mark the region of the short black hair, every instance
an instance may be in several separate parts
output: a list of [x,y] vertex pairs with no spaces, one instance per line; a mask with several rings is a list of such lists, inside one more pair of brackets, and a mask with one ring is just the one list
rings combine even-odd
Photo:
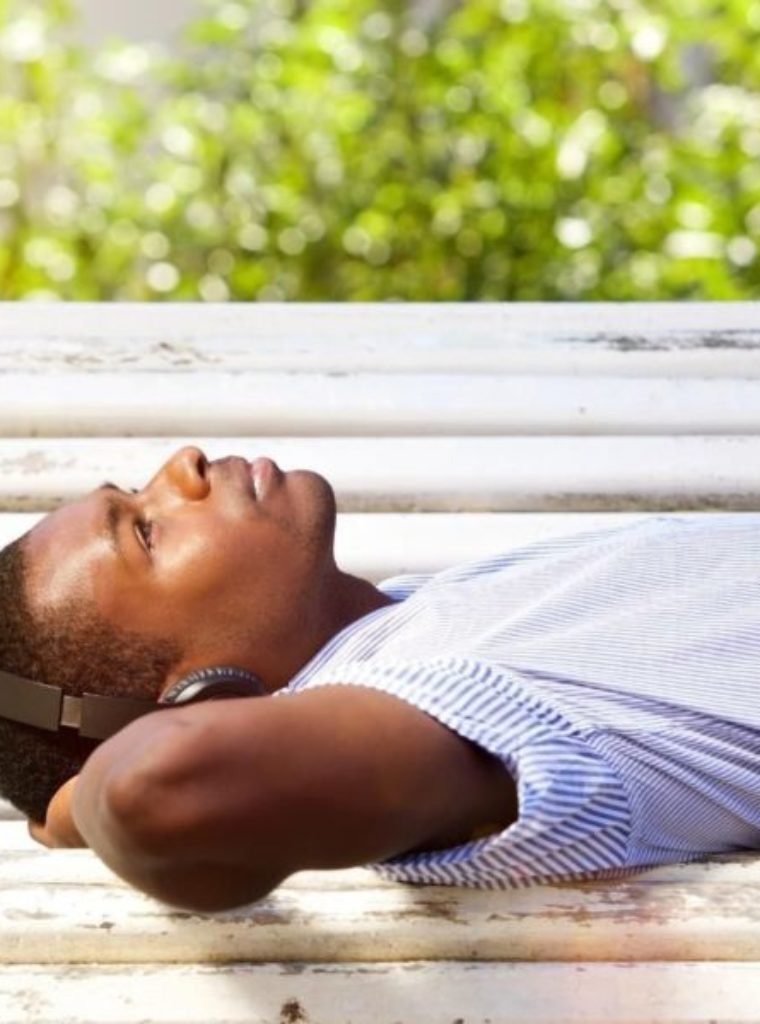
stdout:
[[[181,653],[177,644],[118,629],[98,616],[94,609],[73,596],[63,610],[34,612],[29,602],[27,584],[29,567],[25,534],[0,551],[0,669],[59,687],[74,697],[86,692],[135,697],[158,692],[169,671],[178,663]],[[48,804],[57,789],[68,779],[77,773],[100,741],[82,738],[74,730],[65,728],[56,733],[0,718],[0,795],[33,821],[43,824]]]

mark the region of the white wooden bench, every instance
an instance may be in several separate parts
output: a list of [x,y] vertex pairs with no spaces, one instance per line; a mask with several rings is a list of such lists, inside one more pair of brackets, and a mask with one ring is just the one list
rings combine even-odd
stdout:
[[[140,305],[0,304],[0,544],[23,532],[45,511],[109,478],[124,486],[138,485],[181,442],[197,442],[211,455],[272,453],[285,467],[315,467],[333,480],[339,498],[338,559],[348,569],[376,580],[400,571],[433,569],[550,535],[610,525],[665,510],[689,516],[760,507],[760,310],[750,304],[678,305]],[[172,910],[122,884],[88,851],[46,851],[34,844],[13,809],[0,804],[0,1023],[56,1024],[99,1022],[307,1022],[311,1024],[465,1022],[760,1022],[760,859],[750,855],[657,869],[626,880],[497,892],[392,884],[365,870],[300,873],[259,903],[227,913],[200,915]]]

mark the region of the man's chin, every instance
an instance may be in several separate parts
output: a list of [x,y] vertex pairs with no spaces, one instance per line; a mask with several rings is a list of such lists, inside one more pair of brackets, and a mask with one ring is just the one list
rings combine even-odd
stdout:
[[328,480],[315,471],[301,469],[287,471],[286,477],[287,487],[299,513],[298,518],[304,530],[323,543],[327,540],[332,546],[337,510],[336,497],[332,486]]

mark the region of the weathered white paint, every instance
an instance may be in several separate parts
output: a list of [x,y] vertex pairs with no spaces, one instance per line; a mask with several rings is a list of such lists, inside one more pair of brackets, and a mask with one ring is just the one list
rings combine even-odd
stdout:
[[308,304],[282,303],[0,303],[0,371],[155,370],[255,370],[350,373],[411,371],[425,374],[450,372],[662,376],[760,376],[760,311],[756,303],[459,303],[330,303]]
[[[4,963],[138,963],[266,961],[328,962],[394,960],[648,961],[661,960],[757,961],[760,957],[760,931],[757,912],[760,886],[757,881],[665,880],[653,883],[642,876],[624,881],[497,891],[431,886],[380,885],[321,887],[318,878],[294,887],[286,882],[264,899],[232,911],[204,915],[173,909],[118,882],[92,881],[84,872],[81,880],[42,885],[35,881],[0,882],[0,960]],[[87,851],[42,851],[40,857],[88,857]]]
[[143,1024],[350,1024],[558,1024],[745,1024],[757,1024],[760,967],[747,963],[537,964],[517,963],[421,963],[317,964],[277,963],[215,967],[200,965],[117,967],[0,967],[0,1019],[6,1024]]
[[96,374],[79,372],[62,375],[6,372],[0,375],[0,435],[11,437],[49,437],[159,436],[193,434],[216,436],[387,435],[466,435],[743,434],[760,432],[760,379],[708,379],[456,374],[381,374],[347,375],[217,371],[185,375],[169,372],[136,374],[104,372]]
[[341,512],[499,512],[592,512],[721,509],[752,510],[760,507],[760,432],[756,435],[727,436],[585,437],[356,437],[266,438],[185,436],[162,439],[0,439],[0,509],[8,511],[42,510],[79,497],[108,478],[123,487],[143,487],[164,461],[184,443],[197,443],[211,459],[237,454],[251,459],[264,453],[276,459],[283,469],[306,468],[322,473],[334,486]]

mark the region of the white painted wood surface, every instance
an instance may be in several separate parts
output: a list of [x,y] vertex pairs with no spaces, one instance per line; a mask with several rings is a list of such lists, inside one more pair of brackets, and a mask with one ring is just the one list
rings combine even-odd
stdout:
[[42,376],[7,372],[0,375],[0,435],[22,437],[164,436],[180,433],[215,436],[237,435],[284,436],[317,435],[351,436],[458,435],[748,434],[760,430],[760,379],[590,378],[560,375],[391,374],[357,375],[205,372],[189,375],[169,373],[133,374],[125,371]]
[[[425,960],[496,961],[760,961],[760,933],[756,910],[760,895],[760,862],[756,855],[742,855],[710,865],[682,865],[634,875],[624,880],[510,890],[483,890],[441,886],[409,886],[383,881],[370,871],[303,872],[290,878],[264,900],[231,911],[204,915],[166,907],[115,878],[89,851],[32,851],[28,848],[4,853],[6,869],[0,882],[0,963],[157,963],[209,961],[358,962]],[[2,823],[2,832],[24,832],[21,822]]]
[[344,964],[191,965],[122,967],[92,966],[0,968],[0,1019],[6,1024],[132,1024],[137,1021],[155,1024],[368,1024],[503,1024],[508,1021],[520,1024],[688,1024],[756,1024],[760,977],[756,964],[631,963],[576,964],[423,962]]
[[[339,563],[373,580],[404,571],[427,571],[548,536],[601,528],[664,512],[689,517],[760,509],[760,308],[754,304],[448,305],[0,304],[0,544],[20,535],[43,513],[109,479],[124,487],[141,486],[178,445],[199,442],[209,456],[271,454],[286,468],[316,468],[334,483],[340,510],[336,546]],[[17,813],[0,803],[0,1023],[301,1022],[392,1024],[594,1021],[621,1024],[760,1021],[760,856],[746,855],[668,867],[616,881],[504,891],[396,885],[368,871],[301,872],[257,904],[222,914],[198,915],[172,909],[131,890],[88,851],[45,851],[33,843]]]
[[248,908],[207,916],[167,910],[114,877],[89,851],[44,851],[31,842],[19,823],[0,824],[4,869],[0,882],[0,1019],[5,1024],[59,1024],[91,1022],[290,1022],[420,1024],[460,1020],[473,1024],[500,1022],[661,1022],[756,1021],[760,971],[757,961],[756,887],[760,886],[760,856],[719,857],[705,863],[661,867],[623,882],[545,887],[509,892],[396,885],[364,869],[297,873],[266,899]]
[[302,435],[569,434],[743,434],[757,430],[760,353],[756,307],[748,303],[683,306],[602,305],[348,306],[195,305],[109,305],[107,318],[99,305],[0,304],[0,434],[8,436],[94,436],[192,434],[294,436]]
[[507,373],[708,377],[760,377],[760,319],[756,303],[719,303],[540,303],[410,304],[150,303],[0,303],[0,370],[15,372],[60,372],[169,369],[179,372],[251,369],[311,373],[421,372]]
[[754,435],[726,436],[556,437],[353,437],[267,438],[183,436],[161,439],[0,439],[0,509],[10,511],[49,509],[80,496],[109,478],[122,487],[141,487],[180,445],[196,442],[210,457],[271,455],[284,469],[309,468],[326,475],[335,488],[341,512],[593,512],[718,509],[749,510],[760,508],[760,432]]

